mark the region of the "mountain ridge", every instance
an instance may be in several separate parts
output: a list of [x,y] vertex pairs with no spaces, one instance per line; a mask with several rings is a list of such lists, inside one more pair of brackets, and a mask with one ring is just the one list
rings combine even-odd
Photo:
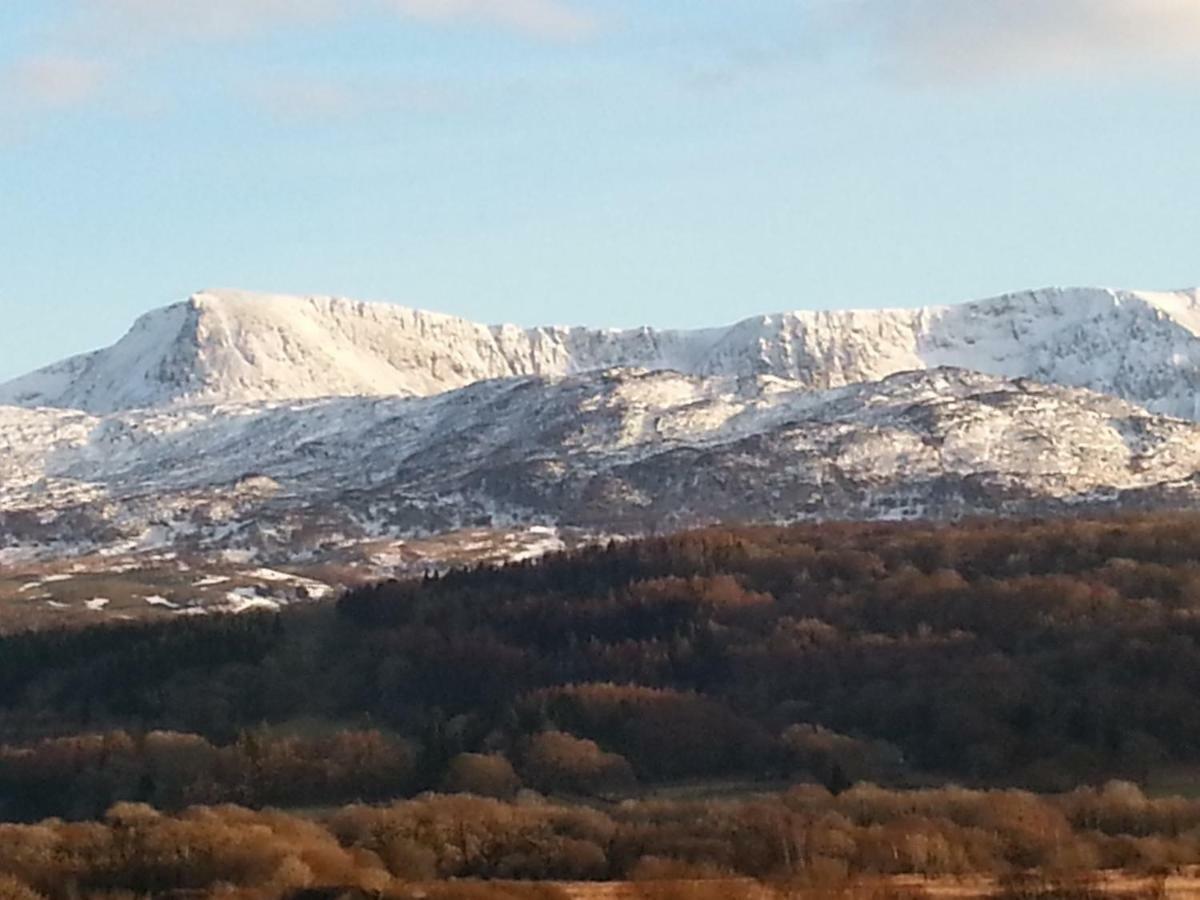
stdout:
[[268,562],[336,557],[365,542],[477,526],[547,525],[629,534],[737,518],[776,521],[803,518],[947,518],[970,513],[1045,513],[1081,505],[1098,507],[1200,497],[1200,424],[1148,414],[1137,405],[1092,392],[943,368],[897,374],[879,381],[813,392],[772,376],[697,376],[626,369],[551,378],[533,376],[484,382],[428,398],[336,398],[309,402],[128,411],[99,417],[70,410],[0,408],[0,558],[64,558],[78,553],[215,552],[236,549]]
[[[258,585],[216,590],[211,602],[247,609],[273,582],[253,566],[332,566],[352,578],[396,576],[489,546],[501,557],[603,536],[647,533],[721,521],[794,521],[802,519],[951,519],[966,515],[1040,515],[1200,503],[1200,299],[1195,291],[1162,294],[1095,289],[1054,289],[1008,295],[958,306],[902,310],[782,313],[697,332],[484,326],[451,316],[333,298],[205,293],[142,316],[118,343],[0,386],[0,567],[93,564],[119,573],[159,559],[202,570],[246,566]],[[60,603],[32,578],[8,586],[20,604]],[[413,541],[431,541],[440,557],[411,551]]]
[[63,407],[101,414],[133,409],[196,404],[298,401],[341,396],[429,396],[495,378],[572,375],[614,368],[668,369],[699,376],[775,376],[811,391],[876,380],[904,371],[953,366],[1007,378],[1021,377],[1108,393],[1163,414],[1200,420],[1200,292],[1157,292],[1088,288],[1054,288],[1003,295],[959,305],[907,309],[800,311],[751,317],[727,326],[690,330],[491,326],[452,316],[383,303],[211,290],[141,316],[122,339],[110,347],[71,358],[0,385],[0,405]]

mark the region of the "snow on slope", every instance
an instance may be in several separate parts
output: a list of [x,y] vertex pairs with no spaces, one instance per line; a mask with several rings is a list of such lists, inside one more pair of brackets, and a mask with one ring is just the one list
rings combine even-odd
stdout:
[[338,299],[209,293],[143,316],[119,343],[0,386],[0,560],[169,551],[229,554],[257,562],[344,559],[348,547],[461,528],[542,525],[621,533],[731,518],[863,517],[1054,511],[1074,504],[1162,506],[1200,500],[1200,303],[1196,291],[1166,294],[1079,289],[1015,294],[960,306],[907,310],[787,313],[700,331],[488,327],[447,316]]
[[1084,289],[1052,289],[1005,296],[958,306],[905,310],[796,312],[752,318],[728,327],[689,331],[491,327],[448,316],[394,306],[329,298],[208,292],[140,318],[128,335],[111,348],[71,359],[0,386],[0,404],[70,408],[96,413],[187,403],[238,403],[358,396],[429,396],[487,379],[529,375],[556,376],[621,367],[674,370],[693,375],[772,375],[814,390],[876,380],[898,372],[946,365],[1101,391],[1142,405],[1154,412],[1200,419],[1200,301],[1197,292],[1158,293]]
[[671,372],[608,371],[553,379],[523,378],[491,381],[427,398],[340,398],[319,401],[128,411],[97,417],[72,411],[0,409],[0,446],[20,449],[5,459],[0,488],[0,550],[52,557],[81,552],[127,553],[169,548],[206,552],[242,548],[261,561],[320,558],[366,540],[480,525],[542,524],[631,531],[727,518],[783,519],[811,516],[955,515],[964,512],[1042,512],[1056,504],[1109,503],[1138,491],[1195,499],[1194,474],[1200,470],[1200,424],[1150,415],[1138,407],[1104,395],[949,369],[935,369],[819,392],[773,376],[689,376]]
[[[0,405],[48,406],[100,413],[180,403],[245,402],[344,396],[428,396],[488,379],[529,374],[551,375],[618,365],[661,364],[658,336],[647,330],[623,333],[568,329],[521,329],[511,326],[488,327],[450,316],[399,307],[324,297],[301,298],[225,291],[200,293],[183,302],[141,317],[127,336],[109,349],[70,359],[0,386]],[[681,359],[680,369],[694,367]]]

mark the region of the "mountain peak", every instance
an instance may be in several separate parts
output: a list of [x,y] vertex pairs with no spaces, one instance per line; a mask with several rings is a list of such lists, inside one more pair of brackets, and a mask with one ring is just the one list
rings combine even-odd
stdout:
[[95,413],[169,405],[291,401],[334,396],[428,396],[484,380],[522,375],[557,376],[617,367],[668,369],[696,375],[771,375],[813,390],[875,380],[903,371],[948,366],[1092,389],[1121,397],[1156,411],[1196,419],[1200,392],[1200,297],[1195,290],[1170,293],[1132,292],[1098,288],[1054,288],[1006,295],[956,306],[888,310],[798,312],[758,316],[729,326],[692,331],[600,330],[587,328],[487,326],[452,316],[393,305],[322,296],[303,297],[222,289],[197,292],[186,301],[144,314],[113,347],[77,356],[0,386],[0,404],[73,408]]

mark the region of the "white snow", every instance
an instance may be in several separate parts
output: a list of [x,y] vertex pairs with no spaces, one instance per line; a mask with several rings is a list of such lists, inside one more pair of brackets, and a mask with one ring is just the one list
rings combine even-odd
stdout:
[[267,568],[260,568],[244,573],[249,577],[276,582],[288,582],[296,580],[294,575]]
[[[606,477],[613,503],[652,505],[655,485],[618,486],[620,469],[681,449],[705,451],[759,436],[788,435],[794,460],[809,457],[859,479],[997,472],[1058,479],[1055,494],[1147,486],[1187,477],[1200,469],[1200,424],[1151,416],[1136,406],[1096,394],[1015,382],[954,370],[930,370],[819,392],[776,377],[699,376],[626,370],[558,379],[502,379],[431,398],[361,398],[209,409],[131,411],[105,416],[86,444],[72,449],[25,445],[32,473],[0,486],[0,509],[55,511],[78,504],[98,523],[128,535],[97,549],[115,555],[137,551],[150,529],[161,547],[195,541],[219,551],[226,564],[251,565],[241,575],[276,585],[304,585],[286,572],[255,564],[264,547],[288,548],[293,559],[305,552],[293,536],[302,531],[319,533],[323,546],[338,546],[457,516],[485,516],[498,524],[555,518],[555,506],[535,508],[551,484]],[[76,518],[52,519],[43,528],[77,545],[94,537]],[[267,496],[238,493],[240,478],[250,470],[264,472],[283,489]],[[559,546],[549,532],[525,552],[539,554]],[[211,576],[197,579],[197,588],[224,583]]]
[[282,608],[282,604],[277,600],[259,595],[254,588],[238,588],[227,592],[227,602],[220,607],[220,610],[235,613],[240,613],[256,609],[276,611]]
[[[956,307],[778,314],[699,332],[493,327],[387,305],[216,292],[144,316],[117,345],[1,386],[0,424],[0,511],[20,513],[21,533],[7,529],[0,559],[53,559],[88,553],[114,557],[177,549],[216,556],[282,595],[329,595],[335,588],[269,566],[336,554],[339,547],[453,528],[563,522],[564,508],[603,529],[605,515],[653,511],[671,479],[679,514],[709,515],[711,483],[759,485],[801,473],[811,481],[794,503],[838,513],[838,484],[849,478],[884,516],[904,516],[936,506],[911,485],[947,478],[1005,479],[1041,496],[1075,499],[1188,483],[1200,468],[1200,304],[1197,294],[1075,289],[1015,294]],[[500,549],[517,559],[563,546],[553,527]],[[396,546],[374,552],[375,563],[403,566],[406,550]],[[197,588],[224,585],[230,576],[194,576]],[[23,586],[28,592],[71,576],[57,574]],[[688,492],[677,483],[707,478],[710,488]],[[638,466],[655,471],[638,481]]]
[[107,598],[97,597],[86,601],[84,605],[88,610],[95,611],[102,611],[111,601]]
[[0,385],[0,405],[47,406],[101,413],[182,403],[219,404],[304,400],[336,396],[429,396],[488,379],[525,375],[560,376],[617,367],[668,369],[695,375],[773,375],[815,389],[879,379],[902,371],[948,365],[1009,377],[1025,377],[1108,392],[1161,412],[1196,417],[1195,389],[1200,383],[1200,298],[1196,290],[1171,293],[1078,288],[1012,294],[959,306],[904,309],[793,312],[755,317],[730,326],[693,331],[601,330],[587,328],[487,326],[454,317],[392,305],[333,298],[209,291],[141,317],[119,343]]

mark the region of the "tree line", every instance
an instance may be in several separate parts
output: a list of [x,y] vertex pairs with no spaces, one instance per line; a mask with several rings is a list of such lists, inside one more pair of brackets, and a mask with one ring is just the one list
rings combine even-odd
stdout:
[[607,805],[564,804],[530,796],[507,801],[477,796],[432,794],[379,806],[351,805],[305,816],[229,805],[192,807],[171,816],[136,802],[113,805],[100,820],[74,823],[56,819],[33,825],[0,825],[0,895],[9,900],[73,900],[80,897],[231,897],[249,900],[357,897],[500,900],[568,898],[555,882],[630,881],[626,897],[650,900],[757,897],[761,900],[813,896],[921,897],[919,886],[907,893],[878,880],[907,875],[930,879],[987,877],[1000,897],[1100,897],[1084,887],[1070,893],[1053,883],[1087,884],[1091,873],[1110,868],[1161,878],[1168,870],[1200,862],[1200,801],[1148,799],[1134,784],[1112,783],[1047,798],[1016,790],[977,791],[955,788],[895,791],[864,784],[835,795],[815,785],[728,801],[651,800]]
[[393,799],[483,776],[544,791],[608,798],[671,780],[738,779],[815,783],[836,791],[863,780],[899,786],[941,779],[1059,791],[1116,778],[1141,780],[1162,767],[1200,763],[1200,707],[1193,701],[1200,663],[1200,515],[1176,513],[1088,520],[988,521],[947,524],[824,523],[781,527],[725,527],[590,547],[540,560],[357,588],[333,603],[269,614],[202,617],[0,637],[0,814],[25,821],[49,815],[87,818],[124,799],[175,809],[191,804],[298,805]]

